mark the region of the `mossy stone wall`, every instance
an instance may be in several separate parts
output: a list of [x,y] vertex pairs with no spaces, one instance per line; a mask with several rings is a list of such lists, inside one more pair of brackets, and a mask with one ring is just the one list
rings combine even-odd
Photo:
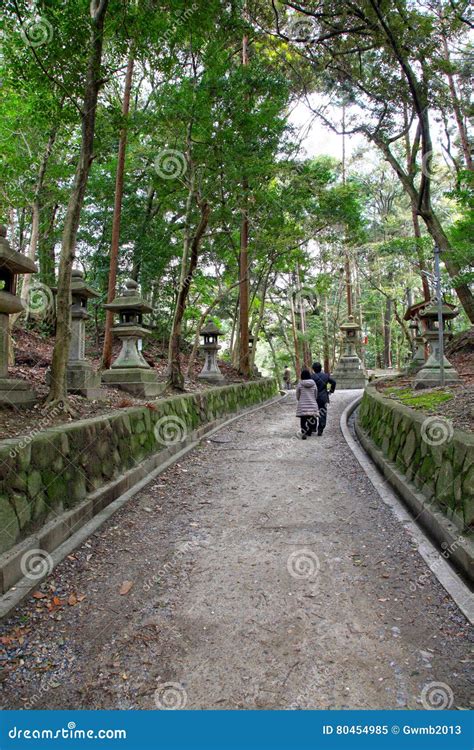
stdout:
[[411,409],[379,393],[374,386],[367,386],[358,413],[359,424],[389,461],[394,462],[402,473],[430,500],[435,500],[448,516],[456,515],[466,527],[474,523],[474,435],[453,428],[448,420]]
[[278,394],[276,380],[263,379],[258,381],[230,385],[156,401],[146,407],[123,409],[101,416],[46,430],[35,435],[0,441],[0,553],[7,551],[16,543],[62,511],[73,507],[93,492],[132,468],[151,455],[183,442],[192,431],[207,423],[269,399]]

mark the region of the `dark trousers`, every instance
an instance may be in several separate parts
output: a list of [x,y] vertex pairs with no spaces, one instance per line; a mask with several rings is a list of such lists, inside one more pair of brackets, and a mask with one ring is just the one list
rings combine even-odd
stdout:
[[301,429],[301,433],[304,435],[309,436],[316,430],[317,424],[317,417],[313,416],[301,416],[300,419]]
[[319,414],[318,433],[322,434],[326,426],[327,418],[328,400],[322,400],[318,399]]

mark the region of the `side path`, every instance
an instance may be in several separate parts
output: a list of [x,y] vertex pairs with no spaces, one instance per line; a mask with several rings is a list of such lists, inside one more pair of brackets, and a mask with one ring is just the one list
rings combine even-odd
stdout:
[[4,677],[0,685],[1,707],[54,708],[378,708],[469,707],[469,629],[466,620],[420,558],[413,541],[377,495],[339,432],[339,415],[356,394],[342,391],[332,399],[327,430],[322,438],[297,439],[294,395],[221,431],[146,488],[53,572],[49,580],[2,627]]

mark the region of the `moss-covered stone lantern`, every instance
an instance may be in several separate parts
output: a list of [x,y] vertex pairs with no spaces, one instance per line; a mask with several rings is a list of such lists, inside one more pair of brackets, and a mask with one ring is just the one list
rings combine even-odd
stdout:
[[359,324],[355,322],[354,318],[351,314],[346,322],[339,327],[343,338],[342,340],[343,352],[335,369],[334,374],[338,389],[355,389],[364,388],[367,382],[367,375],[364,366],[357,353],[357,345],[360,328]]
[[[254,357],[255,341],[255,337],[251,332],[248,337],[249,347],[249,361],[251,362]],[[257,377],[262,377],[262,375],[258,369],[254,361],[252,368],[253,374]]]
[[6,237],[6,227],[0,224],[0,405],[19,406],[30,406],[35,402],[36,396],[34,392],[25,381],[8,377],[9,345],[10,336],[9,331],[9,315],[21,312],[24,308],[22,301],[15,293],[16,276],[22,274],[37,273],[37,267],[31,259],[12,249]]
[[134,280],[130,279],[125,282],[125,291],[104,307],[119,316],[119,322],[112,328],[112,332],[122,341],[122,347],[120,353],[110,369],[103,373],[102,380],[106,385],[119,388],[138,396],[147,397],[154,397],[163,391],[163,385],[158,383],[155,372],[148,364],[141,353],[141,343],[150,333],[149,329],[143,325],[143,315],[152,311],[152,307],[142,299],[139,293],[138,285]]
[[71,280],[71,343],[67,368],[67,385],[68,391],[82,395],[88,398],[100,398],[105,394],[100,388],[100,376],[94,369],[91,363],[85,359],[85,322],[90,316],[87,310],[88,300],[101,296],[95,290],[85,283],[83,271],[73,268]]
[[217,362],[217,353],[220,348],[218,341],[219,336],[223,334],[212,321],[209,321],[201,331],[201,335],[204,339],[201,348],[205,356],[205,360],[202,372],[198,375],[198,379],[207,381],[213,383],[222,383],[225,379],[219,369]]
[[[415,388],[432,387],[439,385],[441,379],[439,330],[438,323],[438,302],[435,300],[418,314],[424,325],[423,336],[430,348],[430,355],[415,377]],[[460,313],[453,305],[443,302],[441,309],[443,324],[443,340],[444,344],[452,335],[445,327],[445,323],[455,318]],[[460,377],[453,366],[443,353],[444,385],[454,384],[460,382]]]

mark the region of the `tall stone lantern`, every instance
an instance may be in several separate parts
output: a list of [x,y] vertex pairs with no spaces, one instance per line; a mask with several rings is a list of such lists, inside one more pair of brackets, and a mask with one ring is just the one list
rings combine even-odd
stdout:
[[152,311],[152,307],[142,299],[139,293],[138,285],[134,280],[130,279],[125,282],[125,291],[110,303],[104,305],[104,308],[111,311],[119,316],[119,322],[112,328],[112,332],[122,341],[122,347],[120,353],[110,369],[103,373],[102,380],[106,385],[119,388],[135,395],[145,397],[154,397],[160,394],[164,388],[163,384],[158,383],[155,373],[141,354],[141,348],[142,340],[150,334],[149,329],[143,325],[143,315]]
[[364,388],[367,382],[367,376],[364,366],[357,353],[358,333],[361,327],[355,322],[354,318],[351,314],[346,323],[342,324],[340,328],[343,338],[343,353],[333,374],[336,381],[338,389],[357,389]]
[[9,337],[9,315],[21,312],[24,308],[23,302],[15,293],[15,281],[17,275],[24,274],[37,273],[37,267],[31,259],[12,249],[6,237],[6,227],[0,224],[0,405],[19,406],[30,406],[37,400],[34,392],[25,381],[8,377]]
[[91,363],[85,359],[85,322],[90,316],[87,310],[87,301],[100,296],[97,292],[85,283],[83,271],[73,268],[71,282],[71,295],[72,299],[71,312],[71,343],[67,368],[67,388],[69,392],[77,393],[88,398],[102,398],[103,392],[100,388],[101,381],[100,376],[94,369]]
[[[251,332],[248,337],[249,347],[249,360],[251,361],[254,355],[255,343],[255,337]],[[254,362],[252,369],[253,374],[257,377],[263,377]]]
[[220,371],[217,362],[217,353],[221,347],[218,344],[218,338],[222,334],[212,321],[209,321],[205,327],[201,330],[201,334],[203,341],[201,348],[205,356],[205,362],[202,370],[197,378],[211,383],[216,383],[220,384],[224,382],[225,378]]
[[[425,327],[423,335],[430,348],[430,355],[423,366],[416,375],[414,380],[415,388],[432,387],[439,385],[440,381],[440,353],[438,319],[438,302],[435,300],[419,314],[419,318],[423,321]],[[446,321],[452,320],[459,314],[457,309],[444,302],[441,309],[443,322],[443,341],[446,342],[452,334],[444,328]],[[454,384],[460,382],[460,378],[456,370],[446,357],[443,354],[444,376],[445,385]]]

